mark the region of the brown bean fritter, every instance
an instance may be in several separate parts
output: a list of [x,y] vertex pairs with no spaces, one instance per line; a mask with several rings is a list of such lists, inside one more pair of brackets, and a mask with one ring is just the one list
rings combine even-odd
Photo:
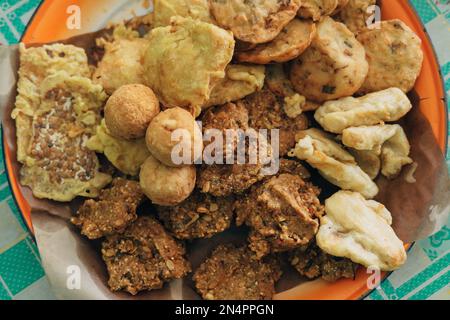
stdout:
[[202,165],[198,172],[197,179],[197,187],[201,189],[202,192],[211,194],[218,197],[228,196],[234,194],[241,194],[255,183],[264,179],[264,175],[261,172],[262,164],[245,164],[241,165],[237,164],[229,165],[224,165],[215,164],[211,165]]
[[264,261],[256,259],[253,253],[246,246],[238,247],[229,244],[218,246],[207,260],[201,264],[194,274],[193,279],[197,290],[205,300],[271,300],[275,292],[274,286],[281,276],[281,271],[277,261],[273,258],[269,258]]
[[248,125],[249,121],[247,109],[241,105],[237,105],[233,103],[227,103],[227,104],[220,106],[209,108],[204,114],[202,118],[202,123],[203,129],[216,129],[220,130],[231,129],[248,129]]
[[185,239],[208,238],[229,228],[233,217],[233,198],[229,197],[225,198],[221,197],[216,198],[208,194],[201,193],[197,189],[189,198],[177,206],[169,207],[164,207],[158,206],[157,209],[159,218],[167,229],[178,239]]
[[137,219],[136,210],[138,206],[142,203],[145,198],[138,182],[127,180],[120,178],[116,178],[109,189],[103,189],[100,193],[98,200],[89,199],[84,202],[78,210],[76,216],[72,217],[71,222],[81,229],[81,233],[91,239],[97,239],[109,235],[117,233],[123,233],[126,227],[128,227],[131,223]]
[[280,156],[285,156],[296,144],[295,136],[297,132],[307,129],[309,124],[306,116],[302,114],[293,119],[288,117],[283,110],[283,102],[274,94],[269,89],[264,89],[253,94],[238,102],[238,106],[242,105],[248,110],[249,118],[249,126],[257,130],[260,129],[280,129],[279,136],[279,152]]
[[294,249],[310,242],[318,231],[319,224],[317,218],[323,214],[324,209],[317,197],[320,191],[310,183],[304,181],[299,175],[285,174],[274,177],[260,185],[253,188],[248,196],[237,201],[235,205],[238,225],[247,224],[251,229],[249,237],[250,248],[255,252],[258,257],[262,257],[270,253],[280,252]]
[[283,174],[288,174],[297,175],[301,177],[303,179],[310,179],[311,175],[310,173],[299,161],[290,159],[282,158],[281,160],[280,158],[280,163],[278,175]]
[[161,224],[151,217],[142,216],[128,228],[123,235],[113,235],[106,238],[102,245],[102,255],[107,267],[109,275],[108,285],[112,291],[124,290],[134,295],[141,291],[162,288],[163,284],[169,280],[182,278],[192,270],[190,264],[184,257],[185,251],[184,247],[174,239],[166,232]]
[[[214,129],[222,132],[224,145],[223,148],[223,153],[216,156],[221,156],[225,159],[227,145],[224,143],[231,143],[232,145],[229,151],[236,152],[237,143],[236,139],[230,142],[226,140],[226,129],[241,130],[248,130],[248,112],[243,106],[239,106],[233,103],[226,103],[228,104],[210,108],[206,111],[202,117],[202,127],[204,136],[206,137],[208,130]],[[205,148],[214,141],[204,143]],[[215,156],[214,152],[212,155]]]
[[291,263],[300,274],[310,279],[314,279],[320,277],[327,281],[333,282],[343,278],[349,278],[354,279],[357,265],[350,260],[345,258],[335,257],[328,254],[323,251],[313,241],[309,244],[298,248],[289,253],[289,259]]

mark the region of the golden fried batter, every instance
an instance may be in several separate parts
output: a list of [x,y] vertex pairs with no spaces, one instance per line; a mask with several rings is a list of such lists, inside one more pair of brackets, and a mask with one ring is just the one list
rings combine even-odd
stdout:
[[313,40],[311,45],[292,65],[290,77],[296,91],[310,100],[318,102],[322,102],[352,95],[360,88],[366,77],[369,68],[366,59],[364,48],[356,39],[353,33],[343,24],[335,21],[329,17],[325,17],[317,24],[317,35]]
[[378,91],[394,87],[399,88],[406,93],[412,89],[421,71],[424,57],[421,45],[421,40],[406,24],[399,20],[395,19],[396,20],[382,21],[380,28],[367,28],[360,33],[357,37],[358,41],[364,46],[369,66],[369,71],[366,79],[358,93],[364,94]]
[[300,6],[301,0],[254,0],[250,1],[244,0],[230,0],[226,1],[220,0],[211,0],[211,10],[216,20],[222,27],[231,31],[237,39],[247,42],[254,43],[264,43],[273,40],[281,31],[295,16]]
[[143,138],[149,125],[152,120],[160,111],[160,104],[152,90],[144,85],[138,84],[130,84],[122,86],[115,91],[108,100],[104,110],[105,118],[105,122],[108,129],[113,136],[127,140]]
[[[227,196],[236,193],[241,193],[249,188],[255,183],[264,179],[263,166],[259,157],[257,163],[251,163],[239,164],[235,162],[234,164],[214,164],[210,165],[206,164],[202,165],[198,172],[197,179],[197,186],[202,192],[209,193],[215,196]],[[224,146],[223,153],[216,156],[225,158],[227,145],[230,145],[229,149],[236,155],[237,142],[234,138],[231,142],[225,139],[225,129],[243,130],[247,130],[249,121],[247,108],[242,104],[238,104],[228,103],[228,104],[210,109],[206,111],[202,119],[204,132],[207,133],[209,129],[213,129],[222,130],[224,137]],[[258,134],[258,140],[263,143],[267,140]],[[206,144],[205,149],[206,151],[209,144]],[[249,148],[247,144],[246,151],[248,152]]]
[[101,118],[101,110],[106,99],[106,95],[100,85],[96,85],[88,78],[89,72],[87,57],[84,51],[71,45],[54,44],[53,45],[26,49],[24,45],[20,45],[20,62],[18,92],[14,109],[10,115],[16,121],[17,151],[17,160],[23,164],[20,173],[20,181],[22,185],[30,187],[35,197],[64,202],[72,201],[76,196],[96,197],[101,189],[111,181],[111,176],[99,172],[99,163],[95,153],[87,148],[85,142],[95,133],[95,129]]
[[166,107],[201,107],[209,99],[211,91],[218,82],[225,77],[225,69],[232,59],[235,42],[231,33],[211,24],[189,18],[175,17],[171,19],[171,26],[154,28],[149,35],[148,40],[149,45],[144,57],[145,82],[156,94],[162,104]]
[[81,229],[81,233],[91,239],[97,239],[111,234],[122,233],[131,223],[137,219],[136,210],[138,206],[144,199],[144,195],[140,187],[138,182],[130,181],[119,178],[113,180],[111,188],[102,190],[98,200],[87,199],[78,210],[76,216],[71,219],[72,223]]
[[139,84],[143,83],[143,64],[142,62],[143,56],[148,46],[148,42],[144,39],[137,38],[135,39],[117,39],[112,42],[105,42],[104,47],[105,53],[94,73],[92,78],[95,83],[101,84],[107,93],[111,94],[123,85],[130,84]]
[[[226,135],[225,130],[229,129],[240,130],[248,130],[248,110],[243,106],[232,103],[228,103],[226,104],[208,109],[202,116],[202,125],[204,136],[208,137],[208,131],[212,129],[222,131],[223,137],[225,141]],[[237,143],[234,139],[232,142],[231,150],[235,151]],[[224,143],[222,156],[225,157],[226,153],[227,144]],[[209,143],[205,142],[205,148]]]
[[298,19],[294,19],[286,26],[274,40],[266,44],[260,44],[254,49],[243,52],[237,54],[238,61],[260,64],[267,64],[273,62],[283,63],[295,59],[302,53],[303,53],[310,44],[316,32],[316,28],[314,23],[310,21],[303,21]]
[[327,281],[333,282],[343,278],[347,278],[354,279],[357,265],[350,260],[345,258],[335,257],[325,253],[314,242],[296,249],[289,253],[289,259],[292,265],[301,275],[306,277],[309,279],[314,279],[320,277]]
[[238,64],[229,64],[225,70],[226,74],[225,78],[215,85],[207,102],[201,107],[204,109],[214,106],[220,105],[241,99],[259,90],[261,90],[264,84],[265,74],[265,67],[263,66]]
[[236,202],[237,225],[246,224],[251,228],[249,239],[251,249],[256,253],[258,257],[262,257],[272,252],[278,252],[290,250],[306,244],[313,239],[318,230],[319,225],[317,218],[322,216],[324,209],[317,197],[320,191],[310,183],[305,181],[297,175],[287,174],[272,178],[263,184],[254,188],[246,198],[240,199]]
[[323,16],[328,16],[332,14],[337,8],[339,1],[337,0],[302,0],[301,6],[298,12],[298,16],[302,18],[309,19],[313,19],[313,21],[318,21]]
[[154,18],[154,27],[158,27],[170,25],[171,18],[175,16],[188,17],[202,21],[214,24],[214,19],[210,12],[209,0],[154,0],[154,10],[153,14]]
[[376,4],[376,0],[349,0],[348,4],[341,10],[338,16],[341,21],[354,33],[356,34],[366,28],[368,19],[373,13],[369,9],[370,6],[374,6]]
[[228,229],[230,226],[233,215],[233,202],[232,198],[217,198],[210,195],[195,191],[190,197],[179,205],[171,207],[157,207],[159,217],[166,227],[176,238],[181,239],[209,238],[216,234]]
[[211,255],[196,271],[193,277],[196,288],[203,298],[209,300],[271,300],[275,292],[274,286],[281,276],[281,270],[274,258],[267,261],[263,261],[255,259],[254,254],[246,247],[236,247],[232,245],[220,245],[213,251]]
[[130,293],[134,295],[141,291],[162,288],[163,284],[168,281],[181,278],[191,271],[190,263],[184,257],[185,251],[184,247],[171,237],[164,229],[161,224],[151,217],[141,217],[129,227],[128,227],[123,235],[113,235],[106,238],[102,245],[102,255],[107,267],[109,275],[109,279],[108,284],[111,290],[116,291],[122,290]]

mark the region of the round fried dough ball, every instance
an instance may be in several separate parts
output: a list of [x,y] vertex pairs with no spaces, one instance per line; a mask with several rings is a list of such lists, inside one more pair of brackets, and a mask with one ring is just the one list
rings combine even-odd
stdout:
[[[196,159],[201,155],[203,147],[202,133],[193,116],[187,110],[177,107],[166,110],[155,117],[151,122],[147,130],[146,139],[147,146],[154,157],[163,163],[168,166],[175,167],[188,164],[193,164]],[[177,159],[172,157],[172,151],[177,152]]]
[[141,168],[140,177],[140,185],[147,197],[155,204],[163,206],[173,206],[179,204],[189,197],[195,187],[196,179],[196,170],[194,165],[175,168],[166,166],[152,156],[150,156],[144,163]]
[[128,140],[136,139],[144,137],[148,126],[151,121],[160,111],[159,101],[151,89],[141,84],[131,84],[122,86],[113,93],[107,102],[105,108],[105,119],[106,125],[112,135],[121,138]]

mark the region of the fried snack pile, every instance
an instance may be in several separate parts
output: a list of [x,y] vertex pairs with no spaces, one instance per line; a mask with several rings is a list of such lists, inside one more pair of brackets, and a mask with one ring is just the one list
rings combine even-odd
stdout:
[[[21,47],[17,102],[12,114],[17,126],[17,158],[22,164],[21,183],[30,187],[36,197],[68,202],[79,196],[86,198],[71,219],[85,237],[102,241],[101,253],[109,275],[108,285],[112,291],[125,291],[131,294],[162,288],[165,282],[183,278],[204,299],[273,299],[276,283],[282,275],[281,266],[288,262],[305,280],[322,279],[332,282],[343,278],[354,279],[357,268],[363,266],[389,271],[399,268],[407,260],[403,244],[391,227],[391,214],[383,205],[373,200],[378,194],[377,177],[398,178],[404,167],[413,163],[409,133],[402,128],[402,120],[413,107],[407,95],[420,73],[423,59],[420,39],[400,20],[370,21],[376,14],[375,0],[155,0],[153,13],[112,27],[99,37],[89,59],[83,49],[61,44],[26,49]],[[222,232],[244,232],[244,240],[238,245],[219,243],[208,254],[190,276],[191,263],[185,256],[185,245],[191,258],[198,243],[217,243]],[[259,153],[255,160],[251,155],[256,149]],[[271,165],[279,170],[267,171]]]

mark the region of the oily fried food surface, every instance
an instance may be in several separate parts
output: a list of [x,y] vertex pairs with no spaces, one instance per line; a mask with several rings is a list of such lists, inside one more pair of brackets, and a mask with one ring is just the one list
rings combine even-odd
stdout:
[[101,190],[98,200],[89,199],[85,201],[78,210],[76,215],[70,221],[81,229],[81,233],[91,239],[97,239],[105,236],[123,232],[131,223],[137,219],[136,210],[138,206],[144,199],[144,195],[140,187],[138,182],[126,180],[121,178],[114,179],[110,188]]
[[158,214],[159,218],[167,229],[178,239],[208,238],[229,228],[233,217],[233,199],[230,197],[226,198],[220,197],[214,197],[208,194],[205,194],[195,190],[190,197],[179,205],[171,207],[157,207]]
[[96,154],[87,148],[85,142],[94,132],[97,125],[100,121],[100,112],[106,97],[101,86],[93,84],[88,77],[89,71],[86,54],[82,49],[69,45],[53,44],[55,45],[31,48],[20,47],[20,61],[18,88],[19,93],[16,99],[15,108],[10,115],[16,121],[17,137],[17,160],[23,164],[20,174],[21,184],[31,188],[35,197],[64,202],[71,201],[77,196],[96,197],[101,189],[111,181],[111,177],[99,172],[99,164]]
[[335,257],[325,253],[312,241],[311,243],[296,249],[289,253],[289,260],[292,266],[303,276],[309,279],[315,279],[320,277],[326,281],[333,282],[343,278],[347,278],[354,279],[357,265],[350,260],[345,258]]
[[209,98],[212,90],[217,83],[225,77],[225,68],[232,59],[235,43],[232,34],[214,25],[189,18],[173,17],[170,26],[153,29],[148,37],[148,48],[144,56],[144,68],[146,84],[153,90],[165,107],[201,107]]
[[338,17],[353,33],[357,34],[366,28],[368,19],[374,12],[368,8],[376,4],[376,0],[349,0],[347,5],[339,12]]
[[279,267],[274,259],[269,259],[265,261],[255,259],[254,255],[246,246],[240,247],[236,247],[232,245],[220,245],[213,251],[211,255],[195,272],[193,279],[197,290],[203,299],[212,300],[270,300],[275,292],[274,285],[282,275]]
[[323,208],[318,198],[319,190],[310,183],[306,182],[297,175],[287,174],[281,174],[254,188],[247,197],[238,200],[236,204],[237,225],[246,224],[251,228],[249,239],[250,247],[258,257],[262,257],[272,252],[280,252],[294,249],[308,243],[314,238],[319,226],[317,218],[323,214]]
[[154,18],[154,27],[158,27],[170,25],[171,18],[175,16],[188,17],[202,21],[214,24],[214,19],[210,13],[210,9],[209,0],[154,0],[154,10],[153,14]]
[[106,125],[105,120],[102,120],[101,124],[97,127],[96,132],[86,143],[87,148],[98,153],[103,153],[113,166],[125,174],[133,176],[137,176],[139,173],[141,165],[143,164],[150,154],[146,146],[145,139],[127,140],[113,136]]
[[92,77],[94,83],[101,84],[107,93],[111,95],[117,89],[124,85],[131,84],[140,84],[144,83],[143,76],[144,71],[142,61],[143,57],[148,45],[147,40],[138,38],[128,39],[120,38],[110,42],[104,42],[104,48],[105,52],[103,57],[95,71]]
[[319,231],[316,237],[317,245],[324,251],[332,255],[351,259],[354,263],[359,263],[367,267],[377,268],[383,271],[389,271],[396,270],[405,263],[407,257],[403,242],[397,236],[391,226],[392,222],[392,217],[389,211],[380,203],[373,200],[367,200],[363,198],[361,194],[347,191],[340,191],[325,201],[325,205],[326,215],[321,218],[321,223]]
[[313,128],[304,131],[297,135],[298,141],[297,145],[290,154],[301,160],[307,161],[310,165],[317,169],[324,178],[331,183],[345,190],[353,190],[361,193],[367,198],[372,198],[376,196],[379,191],[378,187],[371,179],[357,164],[355,158],[329,135],[319,129]]
[[[202,192],[211,194],[215,196],[227,196],[236,193],[242,193],[256,183],[264,178],[263,170],[264,166],[259,156],[255,163],[250,163],[247,161],[243,164],[236,163],[228,165],[215,163],[211,164],[204,163],[199,169],[197,176],[197,186]],[[216,129],[221,131],[224,142],[221,154],[216,155],[214,151],[212,156],[222,159],[224,164],[227,153],[227,147],[235,158],[238,143],[237,139],[227,139],[226,134],[226,129],[245,130],[249,129],[249,118],[247,108],[241,104],[228,103],[228,104],[210,109],[206,111],[202,119],[204,133],[208,133],[208,129]],[[263,136],[256,134],[257,143],[265,144],[267,141]],[[246,158],[248,157],[249,145],[246,145]],[[209,143],[205,143],[205,151],[207,150]]]
[[324,17],[317,25],[317,35],[313,40],[311,45],[294,63],[292,67],[290,77],[296,91],[304,96],[309,100],[317,102],[322,102],[352,95],[360,88],[366,77],[369,68],[366,59],[364,48],[356,39],[353,33],[343,24],[335,21],[329,17]]
[[295,16],[300,6],[301,0],[255,0],[251,1],[241,0],[231,0],[227,1],[217,0],[211,0],[211,10],[218,24],[224,28],[232,31],[235,37],[242,41],[252,43],[264,43],[273,40],[281,31]]
[[390,88],[381,91],[368,94],[358,98],[348,97],[333,101],[329,101],[317,109],[314,116],[316,121],[327,131],[334,133],[341,134],[345,128],[353,127],[375,125],[386,122],[393,122],[399,120],[404,116],[412,109],[412,105],[408,97],[398,88]]
[[237,61],[260,64],[267,64],[273,62],[283,63],[297,58],[311,43],[316,32],[316,28],[314,23],[310,21],[303,21],[298,19],[294,19],[284,28],[276,38],[269,43],[265,44],[261,44],[250,50],[241,52],[237,54]]
[[265,67],[263,66],[250,65],[246,64],[229,64],[225,70],[226,74],[225,78],[215,85],[207,102],[201,107],[204,109],[214,106],[220,105],[241,99],[259,90],[261,90],[264,84],[265,74]]
[[369,66],[369,71],[366,79],[359,91],[362,94],[368,93],[395,87],[399,88],[406,93],[412,89],[421,71],[424,57],[421,45],[421,40],[403,21],[397,20],[382,21],[379,28],[367,28],[360,32],[357,37],[358,41],[364,46]]
[[134,295],[141,291],[162,288],[164,282],[174,279],[178,279],[183,277],[192,270],[190,264],[184,257],[185,252],[184,247],[171,237],[164,229],[161,224],[153,218],[144,216],[139,218],[121,235],[113,235],[106,238],[102,245],[102,255],[107,267],[109,275],[109,279],[108,284],[111,290],[115,291],[124,290]]

